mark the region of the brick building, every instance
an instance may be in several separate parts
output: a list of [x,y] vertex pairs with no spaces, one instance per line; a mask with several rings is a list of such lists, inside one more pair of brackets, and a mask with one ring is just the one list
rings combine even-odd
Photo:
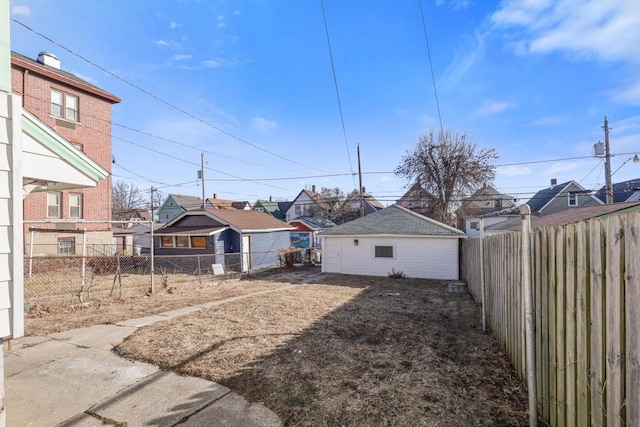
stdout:
[[[12,92],[22,96],[23,108],[44,123],[107,171],[111,173],[111,108],[113,104],[120,102],[119,98],[71,74],[60,69],[60,63],[54,55],[41,53],[36,61],[19,54],[11,52],[11,74]],[[114,242],[110,223],[90,223],[78,224],[77,221],[111,221],[111,176],[94,187],[76,190],[51,191],[49,187],[56,188],[55,183],[43,183],[24,198],[25,242],[25,253],[30,251],[30,228],[36,228],[33,250],[33,254],[81,254],[82,232],[86,228],[87,245],[110,247]],[[36,224],[27,221],[44,221]]]

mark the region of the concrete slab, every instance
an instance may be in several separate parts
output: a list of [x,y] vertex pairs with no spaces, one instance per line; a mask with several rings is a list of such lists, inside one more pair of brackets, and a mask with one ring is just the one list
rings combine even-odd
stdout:
[[235,393],[230,393],[202,410],[186,420],[180,427],[196,427],[205,426],[228,427],[281,427],[282,423],[275,413],[262,405],[250,402],[241,396]]
[[158,314],[161,316],[170,317],[168,318],[173,318],[189,314],[197,311],[201,311],[202,309],[201,307],[193,306],[189,306],[191,307],[187,307],[170,311],[165,312]]
[[36,337],[29,336],[16,339],[9,339],[3,341],[3,346],[5,353],[10,351],[19,349],[23,347],[27,347],[39,344],[50,339],[46,337]]
[[94,348],[98,348],[109,351],[116,345],[135,331],[136,328],[113,325],[97,325],[89,327],[83,328],[52,334],[48,336],[54,339],[68,342],[76,345]]
[[[100,419],[96,417],[89,415],[85,413],[82,413],[58,425],[58,427],[105,427],[105,423]],[[116,423],[111,423],[112,426]]]
[[183,377],[171,372],[163,371],[147,378],[120,392],[107,401],[90,409],[88,413],[117,422],[125,423],[129,427],[154,425],[158,427],[173,426],[229,393],[229,389],[216,383],[193,377]]
[[123,389],[141,380],[158,371],[157,367],[144,363],[128,361],[112,353],[99,349],[90,349],[75,347],[65,358],[38,365],[5,379],[5,403],[7,410],[7,426],[50,426],[59,424],[85,411],[97,403],[103,401]]
[[136,319],[126,320],[128,321],[117,322],[116,325],[121,326],[129,327],[138,328],[151,325],[159,322],[164,321],[171,320],[166,317],[158,315],[153,315],[149,316]]
[[61,341],[51,340],[43,342],[36,346],[24,347],[5,353],[4,357],[5,361],[5,377],[10,377],[18,374],[26,370],[50,363],[56,360],[69,357],[77,352],[78,346]]

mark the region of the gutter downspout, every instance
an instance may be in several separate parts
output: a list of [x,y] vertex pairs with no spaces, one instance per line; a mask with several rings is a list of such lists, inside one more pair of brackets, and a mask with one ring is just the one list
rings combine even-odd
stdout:
[[535,329],[533,313],[533,296],[531,266],[531,208],[526,204],[522,204],[520,209],[522,224],[522,282],[524,299],[525,319],[526,373],[529,404],[529,423],[530,427],[536,427],[538,415],[537,398],[537,386],[536,382],[534,340]]

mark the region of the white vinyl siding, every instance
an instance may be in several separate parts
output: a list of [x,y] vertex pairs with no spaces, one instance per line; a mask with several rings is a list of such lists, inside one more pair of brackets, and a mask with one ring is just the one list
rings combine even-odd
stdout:
[[[385,277],[393,271],[402,272],[408,277],[453,280],[458,280],[458,248],[459,240],[455,238],[411,237],[324,236],[322,264],[322,272],[329,272],[347,274],[381,276]],[[375,246],[392,246],[394,258],[375,257]],[[354,239],[358,239],[358,244],[354,245]]]

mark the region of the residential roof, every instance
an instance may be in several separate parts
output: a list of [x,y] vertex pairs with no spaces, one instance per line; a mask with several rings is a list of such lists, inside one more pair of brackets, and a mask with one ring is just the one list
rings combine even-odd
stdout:
[[467,236],[461,231],[419,214],[397,205],[392,205],[364,217],[353,220],[342,225],[327,229],[322,231],[321,235],[325,236],[342,235],[396,235],[419,236],[436,236],[447,237],[464,238]]
[[210,235],[228,228],[227,224],[226,225],[211,227],[197,226],[173,226],[163,227],[153,232],[158,235]]
[[319,217],[310,217],[307,216],[303,217],[298,217],[290,222],[301,222],[311,229],[314,230],[320,230],[329,228],[336,227],[335,223],[328,219],[323,218]]
[[[640,202],[632,202],[628,203],[620,203],[583,207],[578,207],[561,211],[540,217],[532,216],[531,221],[532,228],[536,228],[569,224],[593,218],[601,217],[613,214],[618,214],[631,211],[640,211]],[[492,230],[497,231],[501,230],[510,231],[518,231],[521,227],[521,222],[520,218],[515,218],[500,223],[489,226],[484,230]]]
[[537,212],[550,202],[553,198],[562,192],[567,186],[574,181],[569,181],[564,183],[555,185],[549,188],[546,188],[536,193],[527,203],[531,209],[532,212]]
[[120,98],[82,79],[70,73],[57,68],[46,65],[21,54],[11,51],[11,63],[17,66],[28,69],[32,71],[68,84],[77,88],[98,96],[103,98],[112,103],[117,103],[122,102]]
[[[640,186],[640,178],[637,178],[613,184],[614,202],[622,202],[639,200]],[[595,197],[596,197],[603,202],[606,202],[606,186],[604,186],[596,192]]]
[[215,209],[234,209],[243,210],[248,204],[250,207],[250,203],[247,201],[238,201],[226,199],[220,199],[216,197],[211,198],[207,198],[207,202]]
[[205,211],[214,217],[242,231],[259,230],[280,230],[278,229],[289,230],[293,228],[290,225],[269,215],[251,210],[212,209],[205,209]]
[[181,207],[186,210],[196,210],[201,209],[202,205],[202,199],[198,197],[192,196],[188,196],[176,194],[170,194],[169,197],[173,198],[174,201]]
[[289,201],[282,201],[278,202],[266,200],[258,200],[255,205],[259,204],[274,217],[283,221],[286,217],[286,212],[289,208],[293,202]]

